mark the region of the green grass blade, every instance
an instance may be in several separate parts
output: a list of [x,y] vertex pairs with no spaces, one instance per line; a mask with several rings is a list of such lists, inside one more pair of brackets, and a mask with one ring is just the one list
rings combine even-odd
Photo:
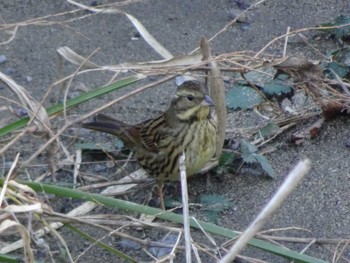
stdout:
[[[116,90],[134,83],[140,80],[145,78],[145,76],[141,74],[139,74],[123,79],[117,81],[109,85],[98,88],[69,100],[67,100],[66,105],[66,109],[69,109],[80,104],[95,98]],[[25,126],[29,122],[29,117],[25,117],[8,125],[0,129],[0,137],[1,137],[10,133]],[[46,109],[49,116],[63,111],[64,105],[62,102]]]
[[[22,181],[19,182],[27,185],[39,192],[44,192],[60,196],[94,202],[100,204],[121,209],[126,211],[142,213],[155,216],[161,219],[167,220],[176,223],[182,224],[184,216],[155,208],[145,206],[130,202],[117,199],[112,197],[108,197],[97,194],[95,194],[74,190],[52,185],[37,183]],[[325,261],[303,254],[257,239],[250,239],[249,245],[288,259],[293,260],[296,262],[313,263],[327,263]],[[224,237],[232,239],[238,236],[237,232],[213,224],[198,220],[198,222],[205,231],[223,236]],[[190,224],[193,228],[199,228],[195,220],[191,219]],[[0,185],[3,185],[3,179],[0,179]]]
[[0,255],[0,262],[7,263],[18,263],[21,261],[13,257],[7,255],[1,254]]
[[79,229],[75,227],[70,224],[63,224],[71,230],[75,232],[84,238],[97,245],[121,258],[128,261],[129,262],[137,263],[137,261],[131,257],[116,249],[92,237]]

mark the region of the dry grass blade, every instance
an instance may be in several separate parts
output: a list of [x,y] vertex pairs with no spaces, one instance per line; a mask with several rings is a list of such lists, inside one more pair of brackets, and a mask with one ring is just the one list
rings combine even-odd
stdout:
[[79,175],[80,168],[82,160],[82,151],[83,150],[79,149],[76,151],[74,165],[73,180],[73,184],[76,185],[77,185],[77,179]]
[[11,91],[15,93],[21,102],[22,106],[23,107],[28,110],[28,114],[29,114],[36,125],[39,132],[47,132],[50,126],[50,121],[47,113],[40,103],[35,100],[29,93],[29,92],[19,85],[13,80],[8,76],[0,72],[0,78],[11,90]]
[[[21,236],[21,240],[24,246],[24,251],[26,262],[34,262],[34,256],[30,246],[31,239],[29,233],[25,227],[21,224],[13,220],[6,219],[1,222],[0,227],[0,235],[4,234],[8,231],[12,232],[13,228],[16,228],[17,232],[19,232]],[[26,212],[30,211],[31,212],[36,211],[42,212],[41,206],[40,202],[32,205],[17,206],[13,205],[4,207],[4,211],[5,211],[13,215],[18,212]],[[17,164],[19,157],[19,153],[18,153],[11,167],[1,190],[0,199],[0,207],[2,207],[2,203],[7,189],[7,185],[14,185],[19,187],[19,189],[22,189],[22,186],[26,189],[29,187],[20,185],[13,181],[8,181],[15,168]],[[32,191],[31,187],[29,191],[29,192],[33,192]]]
[[[51,126],[49,117],[47,112],[45,108],[29,94],[29,92],[9,77],[1,72],[0,73],[0,80],[7,84],[11,91],[15,93],[21,102],[23,108],[27,109],[29,115],[32,120],[28,123],[34,122],[36,128],[35,132],[38,132],[43,135],[45,139],[49,140],[52,136],[50,129]],[[52,176],[55,182],[54,174],[56,170],[56,167],[59,157],[58,158],[59,148],[56,141],[47,147],[46,152],[48,156],[49,164],[49,169]],[[22,164],[21,168],[24,166]]]
[[[337,249],[335,250],[334,255],[332,261],[332,262],[337,263],[342,261],[339,260],[344,259],[342,260],[347,260],[348,263],[350,261],[348,260],[343,256],[346,252],[346,250],[349,246],[350,244],[350,240],[347,240],[346,244],[345,242],[344,244],[341,248],[339,252],[337,254]],[[341,244],[339,243],[337,247],[340,247]]]
[[41,213],[43,212],[42,205],[41,203],[34,203],[36,204],[28,205],[10,205],[4,208],[4,211],[12,213],[23,213],[32,212]]
[[84,5],[71,0],[67,0],[67,2],[84,9],[87,10],[98,13],[113,14],[120,13],[124,13],[132,23],[147,43],[160,55],[165,59],[169,59],[173,58],[173,55],[163,46],[154,38],[142,24],[142,23],[133,16],[125,12],[123,12],[115,8],[95,8]]
[[173,58],[173,55],[163,46],[152,36],[142,24],[141,22],[131,15],[127,13],[125,13],[125,14],[133,24],[147,43],[160,55],[164,58],[166,59],[170,59]]
[[224,86],[222,74],[220,70],[216,61],[212,57],[207,39],[204,37],[202,37],[200,42],[201,50],[203,56],[203,60],[209,62],[210,66],[210,70],[208,74],[208,78],[209,94],[213,100],[215,104],[215,108],[218,118],[218,130],[217,149],[214,157],[219,158],[222,152],[222,148],[224,143],[227,119],[226,103],[225,96],[225,86]]
[[303,161],[300,161],[290,173],[285,181],[262,211],[245,231],[241,235],[235,244],[221,261],[221,263],[226,263],[231,262],[246,245],[249,241],[259,230],[265,223],[269,217],[276,209],[280,207],[282,203],[286,198],[294,189],[301,180],[311,168],[311,161],[307,159]]
[[34,262],[34,257],[32,249],[31,251],[30,243],[31,241],[29,233],[23,225],[12,220],[6,219],[0,223],[0,235],[4,235],[7,231],[12,231],[13,227],[14,229],[15,227],[21,236],[21,241],[23,242],[26,261],[27,262],[29,263]]
[[57,53],[67,60],[73,64],[80,66],[80,65],[84,64],[84,67],[95,69],[101,68],[100,66],[96,64],[86,60],[87,59],[83,57],[78,54],[68,47],[64,46],[57,49]]
[[72,0],[67,0],[67,2],[82,9],[87,10],[91,12],[97,13],[112,14],[121,13],[123,12],[118,9],[114,8],[96,8],[79,3]]
[[190,68],[195,66],[199,66],[205,63],[202,60],[202,55],[198,53],[194,53],[196,54],[191,54],[174,57],[170,59],[153,61],[143,62],[129,62],[118,65],[112,66],[111,67],[118,70],[147,70],[149,71],[157,69],[168,70],[175,70],[177,67],[180,70],[184,71],[184,67]]
[[185,244],[186,250],[186,262],[188,263],[192,262],[191,259],[191,238],[189,220],[189,210],[188,201],[187,180],[186,172],[185,159],[185,153],[183,152],[179,159],[179,165],[180,175],[181,185],[182,199],[183,209],[184,223],[183,221],[184,229]]
[[[107,188],[100,193],[107,195],[115,194],[118,192],[124,192],[129,189],[137,185],[136,183],[133,183],[133,181],[138,181],[143,180],[147,178],[146,172],[142,170],[139,170],[119,180],[120,185],[112,186]],[[86,214],[88,213],[98,206],[98,204],[91,202],[85,202],[85,203],[74,209],[69,212],[66,216],[74,217]],[[19,240],[11,244],[0,249],[0,253],[8,253],[23,247],[23,240]],[[47,233],[49,229],[48,228],[44,228],[39,230],[34,233],[37,238],[41,237]],[[63,223],[59,222],[55,222],[50,224],[50,228],[55,229],[62,227]]]
[[10,36],[8,40],[1,42],[0,41],[0,46],[2,45],[6,45],[10,43],[15,37],[18,29],[20,27],[18,25],[14,26],[12,30],[9,29],[4,32],[10,35],[8,36]]
[[[205,64],[202,60],[202,55],[198,53],[192,54],[183,55],[175,57],[168,59],[152,61],[142,62],[127,62],[115,65],[106,65],[100,66],[92,62],[91,62],[68,47],[61,47],[56,50],[63,58],[72,63],[81,66],[84,62],[84,70],[80,71],[78,74],[86,73],[92,71],[101,70],[114,71],[118,73],[121,71],[135,71],[142,72],[150,74],[155,74],[176,72],[176,71],[180,74],[189,69],[198,67]],[[72,75],[61,80],[60,82],[72,77]],[[57,82],[54,84],[58,84]]]
[[13,172],[17,164],[19,157],[19,153],[17,153],[16,157],[12,165],[11,166],[9,171],[4,182],[3,186],[1,190],[0,197],[0,207],[2,207],[2,203],[4,199],[7,187],[8,186],[11,175]]

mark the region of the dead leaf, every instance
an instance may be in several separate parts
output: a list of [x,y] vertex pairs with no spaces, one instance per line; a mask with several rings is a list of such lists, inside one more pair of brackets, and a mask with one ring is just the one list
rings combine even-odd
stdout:
[[216,61],[210,61],[212,58],[208,42],[205,37],[202,37],[200,41],[201,51],[203,56],[203,60],[209,60],[210,70],[208,74],[208,80],[209,94],[213,100],[215,104],[215,108],[218,118],[218,131],[217,148],[216,153],[214,157],[219,158],[222,152],[222,148],[224,143],[225,135],[227,120],[226,103],[225,96],[225,88],[221,71],[220,70]]
[[292,76],[295,81],[317,80],[322,78],[323,76],[323,71],[319,64],[315,64],[305,58],[291,56],[280,61],[272,63],[272,67],[273,66],[277,69],[282,71]]

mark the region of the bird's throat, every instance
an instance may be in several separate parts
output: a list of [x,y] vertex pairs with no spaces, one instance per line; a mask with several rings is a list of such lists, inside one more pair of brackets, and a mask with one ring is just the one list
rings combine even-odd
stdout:
[[188,109],[185,111],[181,111],[176,113],[176,117],[181,121],[200,121],[208,118],[209,112],[210,112],[210,108],[208,107],[194,107],[189,109]]

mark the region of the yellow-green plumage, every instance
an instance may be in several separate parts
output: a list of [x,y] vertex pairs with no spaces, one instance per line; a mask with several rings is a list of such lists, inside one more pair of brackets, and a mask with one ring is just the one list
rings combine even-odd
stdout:
[[151,119],[134,126],[129,125],[101,114],[96,116],[94,122],[88,123],[84,123],[83,127],[113,134],[119,137],[127,147],[131,149],[142,167],[162,185],[164,180],[179,180],[179,157],[185,150],[186,157],[185,161],[187,176],[190,176],[200,171],[213,156],[216,150],[217,126],[217,119],[212,100],[200,90],[200,85],[196,82],[186,82],[178,88],[168,110],[156,119]]

